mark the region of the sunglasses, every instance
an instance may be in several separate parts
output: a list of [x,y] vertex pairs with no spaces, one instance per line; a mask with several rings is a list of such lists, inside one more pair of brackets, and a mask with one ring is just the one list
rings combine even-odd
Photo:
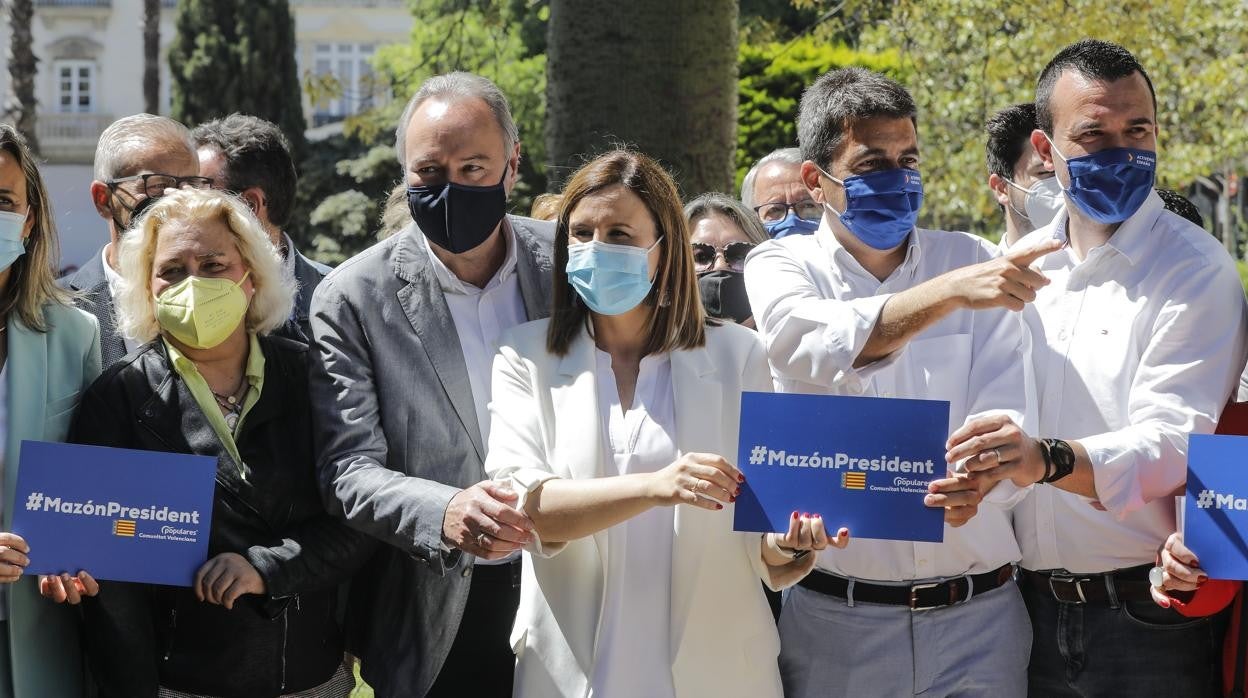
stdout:
[[711,269],[715,264],[718,256],[722,255],[726,263],[732,270],[743,271],[746,258],[755,246],[753,242],[736,241],[719,248],[706,243],[692,243],[693,257],[696,271],[705,271]]

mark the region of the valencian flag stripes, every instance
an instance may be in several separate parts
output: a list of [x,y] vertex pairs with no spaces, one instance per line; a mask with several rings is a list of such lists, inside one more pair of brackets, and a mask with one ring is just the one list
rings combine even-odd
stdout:
[[136,521],[130,520],[114,520],[113,533],[117,536],[134,537],[136,533]]
[[842,475],[842,488],[849,489],[864,490],[866,487],[866,481],[867,475],[863,472],[844,472]]

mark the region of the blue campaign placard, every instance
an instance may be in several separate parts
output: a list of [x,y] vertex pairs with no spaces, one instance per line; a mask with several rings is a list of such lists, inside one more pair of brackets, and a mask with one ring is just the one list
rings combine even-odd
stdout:
[[182,586],[190,586],[207,556],[217,463],[213,457],[31,441],[22,441],[12,524],[12,529],[30,544],[30,563],[25,574],[74,574],[83,569],[98,579]]
[[925,542],[943,542],[943,510],[923,505],[929,482],[946,477],[945,446],[948,435],[949,403],[941,401],[746,392],[742,397],[738,466],[747,479],[736,502],[734,530],[758,532],[787,531],[793,511],[821,514],[831,535],[842,525],[856,538]]
[[1243,436],[1202,434],[1189,436],[1188,472],[1183,517],[1184,542],[1197,556],[1204,571],[1213,579],[1248,580],[1248,477],[1244,468],[1248,460],[1248,437]]

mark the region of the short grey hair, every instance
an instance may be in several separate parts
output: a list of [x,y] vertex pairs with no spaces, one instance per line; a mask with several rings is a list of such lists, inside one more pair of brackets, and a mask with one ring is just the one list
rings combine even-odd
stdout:
[[798,115],[798,140],[802,156],[827,170],[852,121],[881,116],[896,118],[908,118],[917,125],[917,111],[914,100],[905,88],[895,81],[881,74],[857,67],[828,71],[803,92]]
[[106,128],[99,137],[94,158],[94,180],[106,182],[131,174],[138,164],[135,160],[136,155],[156,145],[184,146],[192,160],[196,160],[196,146],[187,126],[166,117],[145,113],[120,118]]
[[196,223],[214,220],[223,220],[229,229],[255,289],[245,317],[247,330],[260,334],[267,334],[283,326],[293,312],[297,283],[255,215],[242,200],[226,192],[212,189],[183,189],[162,197],[138,219],[133,229],[121,238],[118,254],[121,278],[115,303],[120,333],[137,342],[148,343],[160,335],[160,327],[156,318],[155,299],[151,289],[151,278],[159,231],[169,222],[178,221]]
[[453,99],[478,98],[485,102],[492,112],[504,136],[505,154],[509,157],[514,146],[519,140],[518,129],[512,116],[507,98],[494,82],[479,75],[461,71],[435,76],[425,81],[409,101],[398,123],[395,134],[395,148],[398,161],[402,166],[406,166],[405,140],[407,129],[416,110],[426,101],[433,98]]
[[766,241],[769,237],[759,218],[741,202],[726,194],[714,192],[701,195],[689,202],[684,208],[684,214],[692,234],[694,225],[698,220],[717,213],[731,220],[751,243],[758,244]]
[[798,147],[790,147],[775,150],[765,156],[755,163],[746,174],[741,187],[741,202],[752,211],[757,204],[755,200],[754,186],[758,173],[766,166],[774,162],[789,164],[800,166],[804,160]]

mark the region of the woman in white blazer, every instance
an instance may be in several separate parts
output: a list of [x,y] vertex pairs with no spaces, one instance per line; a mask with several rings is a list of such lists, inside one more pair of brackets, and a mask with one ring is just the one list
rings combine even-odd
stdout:
[[[741,391],[770,391],[771,381],[762,343],[752,331],[733,325],[708,325],[700,303],[686,225],[673,181],[652,159],[626,150],[599,156],[576,173],[565,190],[555,241],[554,309],[551,319],[519,326],[506,337],[494,366],[487,473],[517,489],[520,506],[532,521],[535,539],[526,549],[520,604],[512,638],[517,660],[514,695],[526,697],[643,696],[650,698],[781,696],[777,632],[758,579],[775,590],[793,584],[810,570],[814,559],[801,551],[846,543],[846,530],[830,542],[818,517],[796,513],[786,535],[732,532],[732,508],[743,477],[724,457],[736,454]],[[488,530],[479,536],[484,547],[492,543]]]

